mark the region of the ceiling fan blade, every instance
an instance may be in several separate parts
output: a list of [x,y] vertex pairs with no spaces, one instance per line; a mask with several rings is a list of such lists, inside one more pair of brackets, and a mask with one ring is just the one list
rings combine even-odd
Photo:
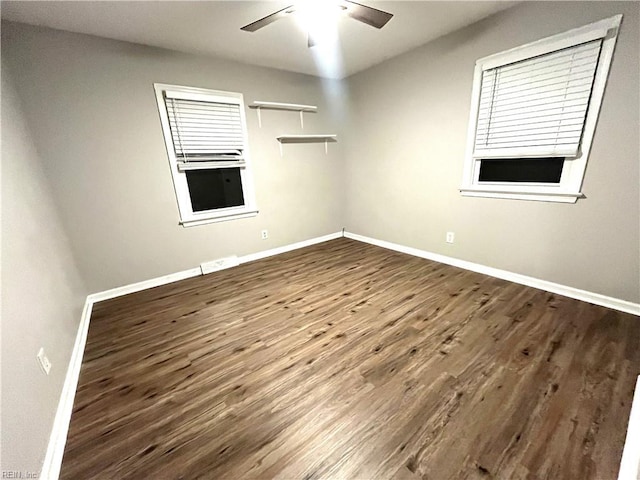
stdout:
[[349,0],[343,0],[339,3],[346,9],[346,14],[352,18],[371,26],[380,29],[393,17],[393,14],[380,10],[353,2]]
[[254,22],[244,26],[240,29],[249,32],[254,32],[259,29],[264,27],[276,21],[281,18],[285,17],[295,11],[295,5],[291,5],[271,14],[264,17]]

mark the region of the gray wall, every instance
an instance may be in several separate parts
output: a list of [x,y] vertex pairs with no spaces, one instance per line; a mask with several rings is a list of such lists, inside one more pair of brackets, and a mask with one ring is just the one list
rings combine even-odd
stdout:
[[[321,80],[311,77],[93,37],[11,23],[2,23],[2,54],[14,76],[37,147],[47,153],[44,165],[83,275],[92,293],[199,266],[201,262],[234,254],[243,255],[339,231],[343,227],[344,177],[340,143],[330,145],[326,156],[323,144],[285,146],[285,157],[281,158],[275,136],[284,133],[301,133],[299,118],[296,112],[263,111],[263,129],[258,128],[256,112],[247,108],[249,139],[259,213],[258,217],[187,228],[178,225],[179,216],[152,84],[156,82],[242,92],[247,106],[253,99],[319,105],[319,114],[306,114],[304,133],[334,133],[341,119],[326,99]],[[260,240],[261,229],[269,229],[269,240]]]
[[[2,25],[3,54],[15,78],[37,146],[48,154],[44,165],[81,270],[91,291],[99,291],[197,266],[200,262],[232,254],[246,254],[333,232],[345,226],[351,231],[631,301],[640,301],[638,129],[638,5],[633,3],[593,2],[530,2],[514,7],[329,87],[311,77],[86,36],[8,23]],[[461,197],[457,190],[461,182],[474,62],[477,58],[616,14],[625,14],[583,188],[587,197],[574,205]],[[318,104],[320,113],[306,116],[306,132],[339,133],[341,142],[332,145],[326,157],[322,145],[285,146],[285,156],[281,159],[274,136],[281,133],[301,133],[296,113],[263,111],[264,125],[259,130],[254,110],[247,110],[259,217],[184,229],[180,225],[152,87],[154,81],[242,92],[248,105],[254,99]],[[456,231],[456,244],[444,244],[445,231]],[[270,240],[259,240],[262,228],[269,228]],[[342,126],[345,115],[351,115],[349,125]]]
[[[2,72],[2,194],[1,227],[2,249],[1,265],[2,275],[1,298],[2,357],[1,366],[2,385],[1,434],[1,470],[17,470],[39,473],[43,461],[87,291],[78,271],[51,192],[45,178],[38,155],[25,122],[14,87],[7,75],[3,57]],[[42,345],[52,363],[51,375],[45,376],[37,365],[36,355]]]
[[[635,2],[526,2],[349,78],[353,98],[349,139],[345,152],[347,163],[347,226],[349,231],[634,302],[640,301],[639,115],[640,101],[639,4]],[[571,204],[462,197],[458,191],[462,178],[474,64],[476,59],[620,13],[625,14],[582,188],[587,198]],[[457,233],[454,245],[444,242],[447,230]]]

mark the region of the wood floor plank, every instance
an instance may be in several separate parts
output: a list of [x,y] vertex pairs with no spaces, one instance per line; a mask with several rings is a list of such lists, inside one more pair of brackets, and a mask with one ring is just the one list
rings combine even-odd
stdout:
[[486,276],[345,239],[337,240],[96,304],[94,308],[61,472],[62,479],[200,479],[435,479],[616,479],[636,377],[640,372],[640,318]]

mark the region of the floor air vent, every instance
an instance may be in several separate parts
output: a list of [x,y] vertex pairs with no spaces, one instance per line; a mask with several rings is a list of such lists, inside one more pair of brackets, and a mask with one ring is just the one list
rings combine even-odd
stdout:
[[237,256],[232,256],[214,260],[209,262],[202,263],[200,266],[203,275],[206,274],[225,269],[237,266],[239,265],[239,261]]

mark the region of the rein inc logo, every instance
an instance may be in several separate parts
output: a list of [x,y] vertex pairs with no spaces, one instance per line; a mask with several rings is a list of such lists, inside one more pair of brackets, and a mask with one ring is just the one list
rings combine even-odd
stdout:
[[39,476],[38,472],[25,471],[21,471],[3,470],[1,473],[1,479],[37,479]]

